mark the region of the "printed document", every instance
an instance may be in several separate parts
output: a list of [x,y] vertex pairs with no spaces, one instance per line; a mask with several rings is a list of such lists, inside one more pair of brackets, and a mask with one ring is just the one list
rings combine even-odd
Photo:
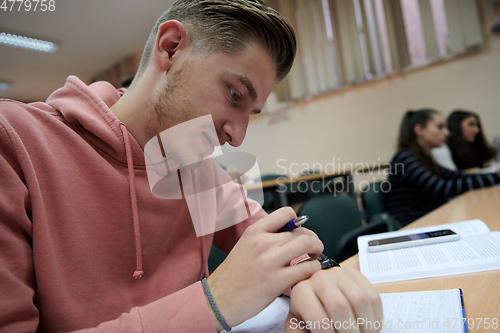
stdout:
[[[359,260],[361,272],[372,284],[424,278],[468,273],[500,269],[500,231],[491,232],[484,222],[480,220],[471,220],[462,222],[452,223],[371,235],[362,236],[358,237]],[[417,233],[434,231],[449,228],[460,235],[460,240],[396,249],[374,252],[368,252],[368,241]]]

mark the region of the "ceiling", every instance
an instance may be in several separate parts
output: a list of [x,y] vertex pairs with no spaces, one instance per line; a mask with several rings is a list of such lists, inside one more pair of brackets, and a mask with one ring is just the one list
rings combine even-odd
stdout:
[[170,7],[174,0],[55,0],[55,10],[42,12],[39,7],[34,11],[17,10],[19,6],[15,5],[12,11],[0,10],[0,31],[8,32],[55,42],[60,45],[56,53],[46,53],[0,45],[0,81],[6,81],[14,84],[10,91],[0,91],[0,98],[10,98],[26,102],[45,100],[50,93],[63,85],[67,76],[74,74],[89,84],[90,78],[110,67],[123,58],[141,51],[156,20],[162,12]]

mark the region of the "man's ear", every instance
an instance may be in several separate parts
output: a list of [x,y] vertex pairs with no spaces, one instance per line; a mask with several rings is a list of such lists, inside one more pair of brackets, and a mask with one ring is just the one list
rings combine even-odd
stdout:
[[170,69],[176,53],[180,50],[186,48],[189,44],[189,38],[183,25],[179,21],[171,20],[163,23],[159,26],[154,51],[155,59],[160,70],[166,72]]

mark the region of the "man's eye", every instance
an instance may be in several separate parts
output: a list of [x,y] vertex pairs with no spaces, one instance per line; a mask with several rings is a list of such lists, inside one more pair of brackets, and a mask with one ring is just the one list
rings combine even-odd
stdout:
[[232,100],[236,101],[240,99],[241,95],[232,88],[230,86],[229,90],[230,92],[230,96]]

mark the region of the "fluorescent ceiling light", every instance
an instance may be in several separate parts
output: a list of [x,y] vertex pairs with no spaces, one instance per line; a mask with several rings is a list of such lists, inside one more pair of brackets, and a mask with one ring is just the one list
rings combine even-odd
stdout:
[[57,44],[51,42],[33,38],[15,35],[10,33],[2,32],[0,34],[0,44],[2,44],[16,47],[25,48],[37,51],[52,53],[57,50]]
[[7,91],[11,89],[12,88],[12,84],[7,82],[0,82],[0,91]]

